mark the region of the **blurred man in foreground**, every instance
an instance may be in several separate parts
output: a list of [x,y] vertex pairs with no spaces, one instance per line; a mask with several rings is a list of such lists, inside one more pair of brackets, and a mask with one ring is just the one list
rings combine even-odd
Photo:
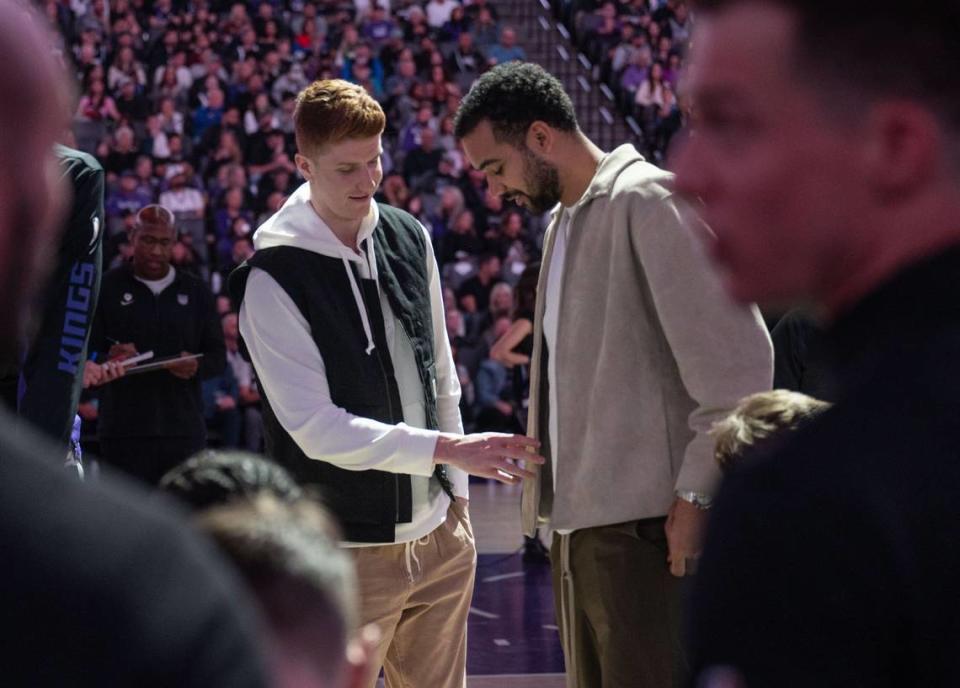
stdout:
[[889,0],[853,0],[829,5],[801,0],[701,0],[688,84],[695,105],[694,132],[675,162],[679,189],[703,199],[706,218],[717,234],[716,254],[734,296],[771,305],[814,304],[826,321],[840,389],[835,407],[796,432],[792,442],[765,461],[749,462],[729,476],[715,506],[691,609],[691,648],[694,667],[733,666],[749,686],[956,686],[955,656],[960,646],[960,598],[955,590],[960,571],[960,307],[956,298],[960,269],[960,71],[952,67],[960,62],[960,2],[931,0],[914,13]]
[[[0,548],[7,563],[0,580],[3,683],[10,685],[57,686],[265,686],[267,681],[256,643],[256,625],[242,592],[208,547],[181,532],[184,526],[163,511],[145,506],[142,495],[122,486],[77,484],[58,469],[64,452],[26,429],[14,433],[11,419],[0,412]],[[66,200],[53,151],[54,141],[64,127],[67,97],[63,78],[49,54],[50,39],[31,14],[16,3],[0,2],[0,93],[9,94],[0,104],[0,276],[4,297],[0,301],[0,356],[8,356],[14,349],[29,299],[44,275],[42,248],[50,246]]]

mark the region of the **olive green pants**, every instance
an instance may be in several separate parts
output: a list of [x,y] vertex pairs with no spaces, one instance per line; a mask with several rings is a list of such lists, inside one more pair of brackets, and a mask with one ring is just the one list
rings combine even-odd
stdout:
[[667,543],[664,528],[666,518],[653,518],[606,526],[578,530],[568,535],[554,535],[551,556],[557,617],[565,654],[569,686],[580,688],[670,688],[683,685],[686,674],[680,646],[681,624],[681,589],[684,581],[671,575],[667,562]]

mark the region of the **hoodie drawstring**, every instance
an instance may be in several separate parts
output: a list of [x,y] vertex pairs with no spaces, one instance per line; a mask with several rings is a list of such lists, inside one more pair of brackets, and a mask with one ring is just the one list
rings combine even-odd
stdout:
[[366,354],[369,356],[375,347],[372,336],[372,333],[365,305],[361,295],[360,290],[352,269],[346,255],[341,254],[341,258],[348,277],[357,307],[361,318],[362,324],[367,340]]

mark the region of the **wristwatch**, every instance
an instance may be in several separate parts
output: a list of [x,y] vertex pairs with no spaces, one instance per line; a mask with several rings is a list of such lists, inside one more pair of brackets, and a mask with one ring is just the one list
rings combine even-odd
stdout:
[[676,497],[691,504],[701,510],[709,510],[713,505],[713,498],[709,495],[693,491],[681,490],[675,492]]

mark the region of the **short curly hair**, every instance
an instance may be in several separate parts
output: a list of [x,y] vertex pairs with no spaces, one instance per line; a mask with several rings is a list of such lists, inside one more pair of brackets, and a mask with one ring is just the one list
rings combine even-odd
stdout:
[[531,124],[536,121],[542,121],[554,128],[566,132],[576,132],[578,126],[574,107],[560,81],[536,64],[514,61],[495,67],[478,78],[462,101],[454,122],[454,133],[457,138],[468,136],[484,119],[490,122],[496,140],[520,148]]

